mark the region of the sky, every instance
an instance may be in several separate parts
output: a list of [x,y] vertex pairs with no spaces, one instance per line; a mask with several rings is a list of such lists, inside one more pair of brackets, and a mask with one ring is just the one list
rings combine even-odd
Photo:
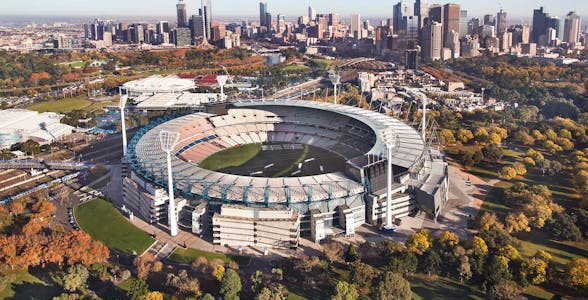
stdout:
[[[13,0],[0,0],[0,15],[9,16],[164,16],[171,20],[175,13],[176,0]],[[453,0],[450,2],[460,4],[462,8],[468,10],[469,17],[481,16],[485,14],[494,14],[502,7],[508,14],[509,20],[522,20],[528,23],[532,18],[532,9],[544,6],[549,15],[564,17],[567,12],[574,10],[583,18],[588,17],[588,1],[584,0]],[[288,0],[264,0],[268,3],[269,11],[274,15],[280,13],[292,18],[307,14],[308,5],[315,7],[319,13],[324,12],[336,12],[344,18],[348,15],[359,12],[362,16],[387,18],[392,16],[392,6],[399,1],[377,0],[300,0],[296,1]],[[259,9],[259,0],[212,0],[213,16],[257,16]],[[200,0],[186,0],[189,11],[195,11],[199,5]],[[447,3],[444,1],[430,1],[428,3]],[[413,0],[408,0],[407,3],[412,6]]]

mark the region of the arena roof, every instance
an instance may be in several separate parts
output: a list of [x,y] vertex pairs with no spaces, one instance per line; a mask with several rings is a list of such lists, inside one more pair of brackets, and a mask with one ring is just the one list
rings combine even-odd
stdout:
[[149,77],[128,82],[123,84],[123,88],[130,93],[169,93],[187,91],[196,87],[194,81],[190,79],[183,79],[174,75],[166,76],[154,75]]
[[[172,156],[172,166],[177,189],[189,194],[197,195],[206,198],[250,204],[290,204],[339,199],[364,193],[363,185],[347,177],[341,172],[324,174],[315,176],[283,178],[269,178],[232,175],[203,169],[176,156]],[[277,100],[259,101],[242,101],[235,103],[236,109],[263,109],[263,107],[278,106],[308,108],[340,114],[359,121],[370,127],[377,134],[382,129],[391,127],[398,133],[399,143],[395,151],[393,164],[409,169],[421,158],[425,148],[421,137],[412,127],[385,115],[348,106],[306,101]],[[150,124],[139,131],[129,146],[129,162],[140,175],[162,186],[166,185],[165,162],[165,153],[160,149],[158,135],[161,130],[178,131],[185,125],[214,115],[196,113],[167,121],[160,124]],[[377,136],[374,146],[366,153],[379,155],[385,152],[385,146]]]
[[132,102],[136,103],[136,108],[159,108],[182,107],[199,107],[206,103],[218,101],[219,97],[219,94],[213,93],[158,93],[151,95],[141,95],[132,99]]
[[65,124],[61,124],[60,121],[63,116],[52,112],[39,113],[35,111],[20,109],[10,109],[6,110],[0,110],[0,147],[6,147],[19,142],[23,142],[28,139],[32,139],[42,144],[49,143],[59,139],[64,136],[72,133],[73,127]]

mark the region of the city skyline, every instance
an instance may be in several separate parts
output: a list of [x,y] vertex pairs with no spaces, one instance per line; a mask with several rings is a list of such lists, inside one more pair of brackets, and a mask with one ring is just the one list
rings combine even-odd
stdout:
[[[95,16],[99,15],[118,16],[157,16],[171,18],[175,12],[176,0],[163,1],[159,0],[128,0],[123,2],[111,0],[105,0],[100,2],[84,1],[73,2],[64,0],[47,1],[31,0],[26,7],[15,1],[4,2],[0,4],[1,15],[27,16]],[[588,13],[588,4],[581,4],[572,0],[550,1],[546,0],[540,1],[523,0],[514,2],[489,1],[484,3],[468,0],[457,0],[448,2],[460,4],[462,9],[468,10],[468,16],[478,16],[497,13],[501,8],[508,13],[509,20],[516,21],[530,22],[533,9],[543,6],[550,15],[564,17],[570,11],[575,11],[581,18],[585,18]],[[312,6],[319,12],[335,12],[343,16],[358,13],[365,17],[391,17],[393,13],[393,7],[398,1],[364,0],[361,4],[350,0],[340,0],[334,10],[331,1],[323,0],[291,2],[272,0],[262,2],[268,2],[268,12],[284,14],[290,19],[307,14],[308,6]],[[236,16],[243,17],[253,17],[258,15],[259,1],[253,0],[215,0],[212,4],[213,13],[220,17]],[[188,15],[194,14],[199,7],[201,0],[186,1]],[[443,4],[448,1],[429,1],[429,4],[436,3]],[[414,1],[405,1],[411,8]]]

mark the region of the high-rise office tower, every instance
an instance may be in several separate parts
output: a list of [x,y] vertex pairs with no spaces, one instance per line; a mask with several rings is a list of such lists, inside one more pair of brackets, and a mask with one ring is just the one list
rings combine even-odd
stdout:
[[169,23],[166,21],[161,21],[157,24],[156,28],[157,34],[161,34],[165,32],[169,32]]
[[530,30],[529,25],[523,25],[522,30],[521,42],[524,44],[528,44],[530,41]]
[[212,13],[211,0],[202,0],[201,3],[200,15],[203,17],[204,22],[204,26],[207,40],[212,40],[212,33],[211,29],[212,17]]
[[438,4],[434,4],[430,7],[429,12],[429,22],[437,22],[443,24],[444,19],[443,10],[443,6],[442,6]]
[[468,34],[468,15],[467,10],[460,10],[460,22],[459,26],[460,26],[459,36],[460,38],[463,37]]
[[579,43],[580,25],[581,24],[580,17],[576,13],[572,11],[567,14],[564,23],[564,37],[563,41],[569,44],[574,45]]
[[467,24],[467,34],[471,36],[480,34],[479,33],[480,25],[480,20],[477,18],[473,18],[469,20]]
[[329,19],[329,26],[337,27],[339,24],[339,15],[335,13],[331,13],[328,15]]
[[441,54],[443,46],[442,34],[443,30],[443,24],[433,21],[423,27],[423,38],[422,55],[424,59],[437,60],[441,59]]
[[429,10],[427,0],[416,0],[414,4],[414,14],[418,19],[419,29],[423,27],[425,19],[426,18],[427,18],[429,14]]
[[260,2],[259,4],[260,8],[259,10],[260,12],[260,26],[264,26],[268,27],[266,23],[267,4],[267,3]]
[[445,4],[443,7],[443,37],[444,41],[443,45],[447,46],[449,41],[448,39],[450,31],[453,31],[459,35],[460,31],[460,4]]
[[500,12],[497,13],[496,20],[496,30],[499,35],[505,32],[506,32],[507,25],[506,20],[507,13],[505,12],[501,9]]
[[408,10],[408,6],[405,1],[401,1],[394,5],[393,12],[393,29],[395,33],[399,33],[403,30],[402,25],[403,17],[409,15]]
[[419,29],[418,16],[404,16],[402,24],[403,28],[402,36],[403,42],[404,42],[402,46],[408,49],[413,49],[417,47],[418,43],[418,39],[419,35],[418,36]]
[[537,43],[542,35],[546,34],[548,26],[547,27],[548,19],[548,14],[543,11],[545,9],[541,6],[540,9],[535,9],[533,13],[533,18],[531,32],[531,42]]
[[194,41],[205,38],[205,30],[204,23],[205,25],[204,19],[202,15],[193,15],[190,20],[190,25],[192,36],[194,40]]
[[177,9],[177,26],[180,27],[186,27],[188,26],[187,19],[187,14],[186,5],[184,2],[184,0],[179,0],[178,4],[176,5]]
[[556,33],[556,38],[564,39],[563,38],[563,31],[560,25],[561,23],[561,21],[559,17],[555,16],[547,19],[547,23],[546,27],[555,29]]
[[357,39],[361,39],[362,37],[362,33],[363,29],[362,28],[361,18],[360,14],[353,14],[351,17],[351,34]]
[[481,25],[489,25],[494,26],[496,21],[494,16],[490,14],[486,14],[488,15],[484,15],[483,20],[483,24]]
[[308,8],[308,16],[310,20],[311,21],[315,21],[317,17],[317,13],[316,9],[315,9],[310,6]]

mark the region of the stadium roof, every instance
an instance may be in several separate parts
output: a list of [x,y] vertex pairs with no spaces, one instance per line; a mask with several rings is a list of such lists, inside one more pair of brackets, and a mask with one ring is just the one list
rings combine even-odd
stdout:
[[[340,172],[304,177],[274,178],[252,177],[221,173],[200,168],[196,165],[185,161],[176,156],[172,156],[172,166],[177,189],[195,195],[230,201],[270,205],[288,203],[293,204],[338,199],[360,194],[364,192],[363,185],[349,178],[345,174]],[[305,101],[280,100],[259,101],[243,101],[234,104],[239,108],[254,108],[263,109],[263,106],[290,106],[317,109],[344,115],[359,120],[371,128],[376,133],[385,128],[392,127],[398,133],[399,143],[395,152],[393,163],[408,169],[415,165],[423,155],[425,149],[423,141],[415,129],[393,118],[377,113],[349,106]],[[186,124],[213,115],[197,113],[178,118],[159,124],[151,124],[140,130],[129,146],[129,160],[138,173],[151,180],[165,187],[165,153],[160,149],[158,134],[161,130],[177,131]],[[385,146],[378,137],[375,144],[368,153],[377,155],[385,153]]]
[[166,76],[154,75],[143,79],[131,81],[123,84],[123,88],[130,93],[174,93],[186,91],[196,88],[194,81],[190,79],[183,79],[174,75]]
[[132,102],[136,103],[136,108],[159,108],[182,107],[196,107],[201,106],[206,103],[218,101],[219,97],[219,94],[213,93],[157,93],[152,95],[141,95],[132,99]]

